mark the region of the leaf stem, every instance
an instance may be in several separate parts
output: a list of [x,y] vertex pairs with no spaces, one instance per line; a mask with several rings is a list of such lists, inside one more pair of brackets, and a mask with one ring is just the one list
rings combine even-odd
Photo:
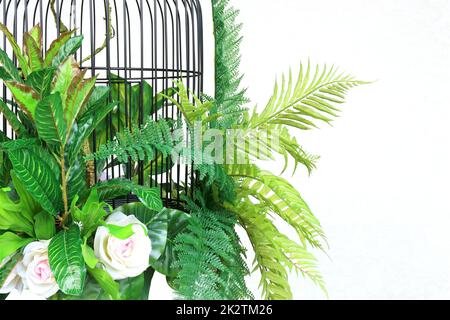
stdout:
[[64,207],[64,213],[61,218],[60,221],[60,227],[64,227],[66,221],[69,215],[68,197],[67,192],[67,179],[65,167],[65,149],[63,144],[61,147],[60,161],[61,171],[61,186],[63,199]]

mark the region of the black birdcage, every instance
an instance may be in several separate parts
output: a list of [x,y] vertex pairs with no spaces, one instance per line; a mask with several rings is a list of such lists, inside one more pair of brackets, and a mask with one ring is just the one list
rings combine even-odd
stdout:
[[[108,85],[115,88],[110,99],[121,100],[123,112],[109,115],[105,131],[105,140],[113,139],[114,133],[137,124],[142,124],[147,117],[175,119],[180,116],[178,109],[159,93],[170,94],[174,80],[182,80],[189,90],[199,95],[202,91],[203,79],[203,37],[202,12],[199,0],[0,0],[1,21],[11,31],[19,45],[22,43],[22,35],[32,27],[39,24],[43,31],[43,49],[47,49],[51,42],[64,31],[75,30],[75,34],[84,36],[83,46],[76,54],[76,58],[82,68],[87,69],[93,76],[98,75],[98,84]],[[96,163],[96,179],[111,179],[121,177],[135,179],[140,184],[152,187],[159,186],[166,206],[177,207],[182,203],[181,195],[188,192],[188,186],[194,177],[191,168],[183,164],[173,164],[170,159],[158,158],[150,163],[140,162],[134,165],[116,165],[114,158],[107,163]],[[12,130],[8,126],[5,119],[0,119],[0,129],[10,137],[14,138]],[[12,57],[12,49],[5,36],[0,44],[5,51]],[[112,201],[114,206],[135,200],[130,197]],[[4,85],[2,96],[4,100],[11,99]],[[99,138],[94,134],[92,141],[94,152]],[[147,112],[149,102],[154,112]],[[137,90],[138,95],[133,97]]]

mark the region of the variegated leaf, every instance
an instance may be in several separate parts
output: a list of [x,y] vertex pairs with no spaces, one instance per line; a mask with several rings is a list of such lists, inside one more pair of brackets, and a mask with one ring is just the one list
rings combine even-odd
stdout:
[[52,42],[47,52],[46,51],[45,64],[49,68],[52,64],[52,62],[55,57],[58,53],[60,49],[72,36],[75,32],[75,30],[73,30],[62,34],[59,38]]
[[15,81],[8,81],[4,82],[11,92],[16,102],[20,107],[28,116],[31,120],[35,120],[35,114],[36,108],[39,102],[40,98],[39,94],[32,88],[24,84],[19,83]]
[[63,293],[77,296],[82,294],[86,278],[86,267],[82,252],[82,240],[80,234],[80,228],[76,225],[72,225],[68,231],[64,230],[57,234],[51,241],[49,245],[48,252],[49,263],[52,271],[60,288]]
[[36,124],[40,138],[49,144],[55,144],[61,147],[66,144],[67,126],[64,117],[64,113],[61,98],[58,92],[45,98],[39,102],[36,111]]

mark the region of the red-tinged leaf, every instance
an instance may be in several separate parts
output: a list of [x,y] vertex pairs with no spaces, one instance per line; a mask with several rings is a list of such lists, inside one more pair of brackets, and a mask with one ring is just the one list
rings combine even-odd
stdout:
[[41,49],[42,51],[42,30],[40,24],[38,24],[35,26],[28,32],[33,39],[36,43],[40,51]]
[[52,43],[46,54],[45,61],[45,65],[48,67],[52,65],[52,62],[58,53],[60,49],[67,41],[71,39],[72,35],[76,32],[73,30],[62,34],[59,38],[52,42]]
[[[71,128],[73,123],[82,109],[88,102],[96,82],[96,77],[90,79],[84,80],[78,83],[77,87],[70,88],[66,102],[65,117],[69,128]],[[84,71],[82,74],[84,75]]]
[[10,43],[12,47],[13,51],[17,58],[19,62],[19,64],[25,77],[29,74],[29,69],[26,58],[23,56],[20,48],[16,41],[14,35],[10,32],[6,26],[0,23],[0,31],[3,32],[6,37]]
[[52,93],[60,92],[61,97],[64,107],[66,105],[66,101],[68,94],[69,89],[74,79],[78,77],[81,73],[81,71],[78,64],[73,57],[69,57],[67,60],[58,67],[54,80]]
[[38,93],[30,87],[26,85],[13,81],[4,82],[11,92],[13,96],[15,101],[20,107],[28,116],[31,120],[35,120],[35,113],[37,105],[40,101],[40,97]]
[[29,33],[25,33],[24,36],[24,52],[27,54],[30,68],[32,72],[35,71],[39,70],[43,68],[44,64],[41,54],[41,51],[38,45],[31,35]]

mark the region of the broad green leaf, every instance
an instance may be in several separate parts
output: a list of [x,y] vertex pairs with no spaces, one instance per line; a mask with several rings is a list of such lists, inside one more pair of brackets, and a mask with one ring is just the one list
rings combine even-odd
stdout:
[[33,88],[33,89],[43,97],[46,97],[50,93],[51,89],[52,82],[57,68],[51,68],[44,68],[36,71],[30,74],[26,80],[26,84]]
[[48,212],[42,211],[42,212],[34,216],[35,222],[34,229],[36,236],[39,240],[50,240],[56,234],[56,230],[55,221],[54,217],[50,214]]
[[40,98],[39,94],[35,90],[28,86],[14,81],[6,81],[5,83],[11,92],[16,102],[20,107],[28,116],[32,120],[34,121],[36,108],[39,102]]
[[4,102],[0,99],[0,112],[5,118],[8,122],[11,127],[18,137],[27,137],[28,133],[26,129],[23,125],[19,120],[16,114],[14,114]]
[[29,34],[35,42],[40,50],[42,50],[42,30],[40,25],[38,24],[35,26],[28,32]]
[[120,284],[115,281],[112,278],[107,272],[102,269],[96,268],[88,268],[89,273],[97,282],[100,286],[106,293],[110,295],[113,300],[119,300],[121,299],[120,294]]
[[152,278],[154,274],[154,270],[150,268],[142,274],[137,277],[133,278],[129,278],[119,281],[120,285],[120,295],[123,300],[148,300],[149,292],[150,287]]
[[[64,113],[65,113],[65,118],[67,122],[68,128],[72,127],[73,123],[77,118],[79,114],[89,99],[96,82],[96,77],[93,78],[79,81],[78,83],[76,77],[69,88],[66,101]],[[84,72],[80,74],[84,76]]]
[[40,101],[36,109],[35,120],[39,135],[40,138],[49,144],[55,144],[59,147],[64,146],[66,142],[67,126],[64,117],[62,102],[59,93],[57,93],[49,96]]
[[49,68],[52,64],[53,60],[56,56],[63,45],[67,43],[72,37],[76,30],[73,30],[62,34],[59,38],[52,42],[47,52],[46,51],[45,64]]
[[76,225],[72,225],[67,231],[65,230],[57,234],[51,241],[49,245],[48,252],[49,262],[51,269],[62,292],[69,295],[74,295],[78,296],[82,294],[86,277],[86,266],[84,262],[82,251],[82,240],[80,234],[80,228]]
[[81,47],[84,37],[82,36],[76,36],[72,38],[71,38],[65,43],[61,46],[57,54],[53,59],[51,63],[51,64],[54,68],[58,66],[70,56],[74,54]]
[[127,215],[133,215],[147,227],[149,238],[150,236],[152,248],[150,258],[150,263],[156,262],[162,255],[166,245],[168,230],[168,223],[167,219],[168,209],[164,209],[160,212],[154,211],[149,209],[141,203],[134,203],[122,206],[116,209],[116,211],[121,212]]
[[82,248],[82,252],[84,260],[88,268],[91,269],[95,268],[99,262],[99,260],[95,255],[94,251],[91,247],[86,244],[83,244]]
[[9,157],[13,165],[14,170],[18,178],[22,183],[26,189],[42,207],[42,208],[56,217],[59,213],[59,209],[61,205],[62,198],[58,180],[54,173],[57,168],[52,168],[51,164],[44,161],[42,156],[46,153],[38,154],[37,152],[24,149],[17,150],[9,151]]
[[163,209],[163,205],[161,197],[159,188],[150,188],[139,186],[133,185],[131,192],[136,195],[140,200],[148,209],[153,210],[158,212]]
[[110,234],[114,237],[121,240],[125,240],[129,238],[134,235],[134,229],[133,231],[134,224],[130,224],[126,226],[119,226],[111,224],[106,224],[106,223],[102,225],[107,228]]
[[165,275],[169,277],[173,277],[177,275],[178,270],[174,268],[173,263],[176,259],[175,253],[173,248],[173,244],[175,239],[177,235],[183,232],[188,224],[190,216],[185,212],[173,209],[163,209],[167,212],[168,225],[168,229],[167,242],[163,253],[160,258],[156,261],[151,263],[152,268],[153,268],[160,273]]
[[[16,252],[0,269],[0,287],[1,289],[4,285],[6,280],[22,257],[22,255],[20,252]],[[0,261],[0,266],[2,262],[3,261]]]
[[101,223],[103,219],[107,214],[105,207],[109,206],[105,203],[99,201],[99,197],[96,188],[93,188],[86,202],[81,210],[76,207],[77,197],[73,200],[71,208],[72,214],[75,221],[81,222],[82,226],[82,236],[88,239],[91,235]]
[[25,77],[29,75],[29,70],[26,58],[24,57],[18,44],[17,43],[15,38],[13,34],[8,30],[6,26],[0,23],[0,31],[3,32],[6,37],[10,43],[12,47],[14,53],[16,57],[19,62],[19,64]]
[[68,185],[68,197],[70,203],[77,194],[83,201],[87,197],[89,192],[88,187],[86,175],[86,166],[84,162],[80,156],[79,158],[71,163],[68,172],[68,179],[67,177]]
[[15,170],[11,170],[11,176],[14,188],[16,192],[19,197],[22,210],[22,214],[27,217],[30,222],[34,222],[33,216],[43,210],[40,205],[26,189],[21,182],[17,177],[14,171]]
[[105,86],[95,86],[91,94],[88,102],[85,108],[81,111],[80,115],[89,114],[90,112],[90,117],[94,116],[94,114],[97,110],[98,108],[107,104],[108,104],[107,100],[109,97],[111,89],[109,87]]
[[57,69],[54,79],[52,93],[59,92],[64,106],[66,105],[66,100],[68,91],[70,86],[74,79],[80,78],[81,71],[78,64],[75,60],[73,56],[71,56],[63,62]]
[[21,233],[25,233],[30,236],[34,236],[33,223],[27,214],[23,212],[22,206],[20,202],[16,202],[11,199],[6,191],[0,190],[0,230],[7,230]]
[[13,62],[9,57],[6,52],[0,49],[0,65],[2,66],[1,79],[5,81],[13,80],[18,82],[22,82],[23,81],[20,75],[19,71],[16,67]]
[[33,242],[33,238],[22,238],[15,234],[10,232],[7,232],[1,235],[0,236],[0,262],[18,250],[30,243]]
[[123,179],[113,179],[111,180],[97,183],[94,188],[98,191],[99,199],[102,201],[107,200],[114,199],[128,195],[130,192],[130,181]]
[[41,50],[38,45],[33,38],[29,33],[25,33],[24,36],[24,51],[26,54],[28,58],[28,62],[31,70],[31,72],[39,70],[43,68],[44,67],[44,63],[41,54]]

